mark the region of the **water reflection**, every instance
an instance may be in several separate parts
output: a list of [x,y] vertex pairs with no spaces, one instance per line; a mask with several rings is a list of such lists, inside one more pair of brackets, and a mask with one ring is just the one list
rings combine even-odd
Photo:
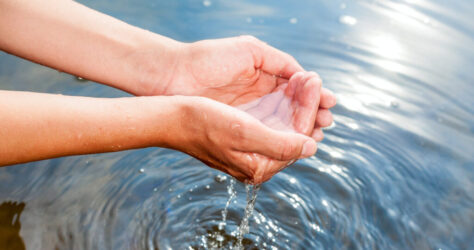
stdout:
[[26,204],[22,202],[18,203],[16,202],[8,201],[0,204],[0,248],[4,249],[17,250],[25,250],[25,245],[21,236],[20,235],[21,226],[20,217]]
[[[474,225],[474,171],[474,98],[472,69],[474,64],[472,17],[473,4],[470,0],[450,1],[401,0],[387,1],[294,1],[228,1],[213,0],[207,8],[202,1],[121,1],[114,3],[84,0],[86,4],[147,29],[185,41],[244,34],[254,35],[296,57],[306,69],[319,72],[326,86],[338,95],[338,104],[334,111],[336,125],[326,131],[326,136],[315,157],[299,161],[262,186],[255,206],[254,217],[249,220],[250,232],[243,241],[247,248],[270,249],[274,247],[281,249],[467,249],[473,245]],[[0,201],[28,200],[28,209],[23,212],[21,234],[27,248],[108,249],[184,249],[201,246],[202,235],[219,233],[229,245],[237,239],[230,234],[238,227],[246,204],[244,185],[236,184],[238,196],[229,206],[226,227],[221,230],[218,226],[228,197],[227,190],[228,179],[185,155],[164,149],[146,149],[109,154],[62,158],[0,169]],[[79,82],[67,75],[1,53],[0,58],[0,88],[40,91],[66,94],[115,97],[125,94],[90,82]],[[354,26],[340,23],[340,16],[350,16],[357,20]]]

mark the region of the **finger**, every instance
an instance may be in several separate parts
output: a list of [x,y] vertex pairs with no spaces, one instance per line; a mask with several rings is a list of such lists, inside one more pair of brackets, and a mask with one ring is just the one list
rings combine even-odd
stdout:
[[308,73],[304,78],[305,82],[299,84],[301,89],[296,88],[295,99],[298,105],[295,115],[294,124],[295,129],[299,132],[308,135],[310,134],[314,127],[319,105],[320,99],[321,80],[315,74]]
[[261,123],[259,123],[247,128],[241,127],[243,140],[239,141],[237,150],[244,152],[250,152],[257,153],[275,160],[280,160],[282,161],[308,157],[312,155],[316,152],[316,142],[310,137],[292,132],[284,132],[275,130],[268,127]]
[[275,175],[290,165],[289,163],[295,161],[283,161],[271,160],[268,165],[264,167],[266,168],[261,168],[265,171],[262,172],[264,173],[258,174],[258,171],[256,175],[255,174],[254,183],[255,181],[257,185],[258,184],[265,182],[269,180]]
[[212,160],[208,158],[207,159],[201,158],[196,158],[208,166],[217,170],[221,171],[234,177],[240,181],[243,181],[250,178],[252,175],[252,171],[239,171],[239,169],[231,166],[233,165],[231,164],[224,164],[216,160]]
[[320,109],[317,114],[315,126],[318,127],[327,127],[331,125],[333,121],[332,113],[327,109]]
[[302,83],[305,76],[305,73],[303,72],[298,72],[291,76],[291,77],[288,81],[288,86],[285,91],[285,94],[290,98],[294,96],[296,92],[296,88],[301,84],[299,84],[301,81]]
[[277,76],[288,79],[296,72],[305,71],[301,66],[292,56],[273,47],[253,37],[245,36],[241,38],[244,39],[251,44],[254,48],[253,52],[255,57],[255,67],[261,69],[269,74]]
[[324,88],[321,90],[321,93],[320,108],[323,108],[328,109],[334,107],[336,104],[336,98],[332,91]]
[[317,127],[319,128],[315,128],[312,133],[311,137],[317,142],[319,142],[323,140],[324,138],[324,134],[321,128]]
[[236,151],[234,154],[233,161],[239,166],[244,166],[252,172],[251,176],[247,179],[254,184],[259,184],[269,180],[277,173],[285,168],[290,165],[288,161],[283,161],[273,160],[260,154],[239,152]]

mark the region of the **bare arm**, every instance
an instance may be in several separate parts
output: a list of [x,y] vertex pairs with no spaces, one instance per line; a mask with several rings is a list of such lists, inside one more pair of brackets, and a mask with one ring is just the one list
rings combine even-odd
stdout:
[[160,81],[166,82],[166,71],[172,69],[177,60],[176,52],[182,44],[173,40],[145,30],[138,28],[69,0],[0,0],[0,49],[50,67],[124,90],[137,95],[147,95],[151,93],[151,89],[160,87]]
[[77,97],[27,92],[0,91],[0,166],[70,155],[97,153],[156,146],[172,148],[194,156],[210,166],[230,174],[242,180],[250,180],[258,183],[267,180],[283,168],[291,160],[312,155],[316,150],[316,142],[309,137],[296,133],[273,130],[248,114],[230,106],[202,97],[167,96],[153,97],[135,97],[108,99],[102,98]]
[[27,92],[0,91],[0,115],[1,119],[0,132],[0,166],[68,155],[72,155],[107,152],[154,146],[169,147],[173,137],[170,127],[177,123],[175,118],[180,114],[179,110],[182,105],[177,105],[177,98],[171,97],[144,97],[108,99],[102,98],[77,97]]

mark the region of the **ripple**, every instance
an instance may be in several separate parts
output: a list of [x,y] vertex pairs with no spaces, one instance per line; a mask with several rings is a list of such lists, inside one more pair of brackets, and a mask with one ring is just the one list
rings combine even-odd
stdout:
[[[323,77],[325,86],[338,95],[338,105],[333,109],[335,124],[325,131],[325,138],[314,157],[298,161],[261,186],[255,206],[254,216],[249,220],[250,230],[243,242],[248,249],[467,249],[472,245],[474,196],[473,191],[474,119],[472,77],[473,57],[472,3],[466,0],[446,2],[437,1],[359,1],[343,3],[339,1],[298,1],[289,6],[287,2],[255,3],[250,1],[226,2],[158,2],[152,6],[142,1],[111,5],[101,1],[86,1],[87,5],[156,32],[184,41],[251,34],[293,55],[308,70],[315,70]],[[163,149],[145,149],[117,153],[60,158],[0,169],[0,201],[14,200],[26,204],[21,216],[21,234],[27,248],[56,249],[180,249],[199,248],[202,244],[232,246],[238,241],[235,232],[243,215],[246,202],[243,183],[236,184],[237,198],[230,204],[225,227],[219,227],[227,198],[228,177],[181,153]],[[76,78],[0,53],[1,89],[30,90],[79,95],[121,96],[105,87],[99,87],[94,84],[76,84]]]

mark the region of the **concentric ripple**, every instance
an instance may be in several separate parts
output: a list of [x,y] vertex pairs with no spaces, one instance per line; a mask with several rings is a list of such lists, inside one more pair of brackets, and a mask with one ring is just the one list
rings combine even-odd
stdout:
[[[298,161],[261,186],[243,243],[245,249],[470,249],[474,244],[474,97],[473,79],[474,53],[473,5],[470,0],[452,1],[397,0],[353,1],[278,1],[123,1],[115,3],[85,0],[85,4],[138,26],[184,41],[251,34],[293,55],[305,69],[317,71],[324,81],[323,85],[337,94],[339,104],[333,109],[335,124],[324,131],[326,136],[314,157]],[[243,217],[246,201],[244,183],[235,183],[236,198],[229,204],[225,225],[221,226],[222,214],[229,196],[227,190],[230,178],[183,154],[171,150],[150,148],[109,154],[69,157],[32,163],[0,169],[0,204],[22,204],[20,235],[27,249],[202,249],[233,248],[238,242],[236,231]],[[0,89],[28,90],[76,95],[116,97],[126,94],[89,82],[78,82],[74,77],[1,53],[0,58]]]

